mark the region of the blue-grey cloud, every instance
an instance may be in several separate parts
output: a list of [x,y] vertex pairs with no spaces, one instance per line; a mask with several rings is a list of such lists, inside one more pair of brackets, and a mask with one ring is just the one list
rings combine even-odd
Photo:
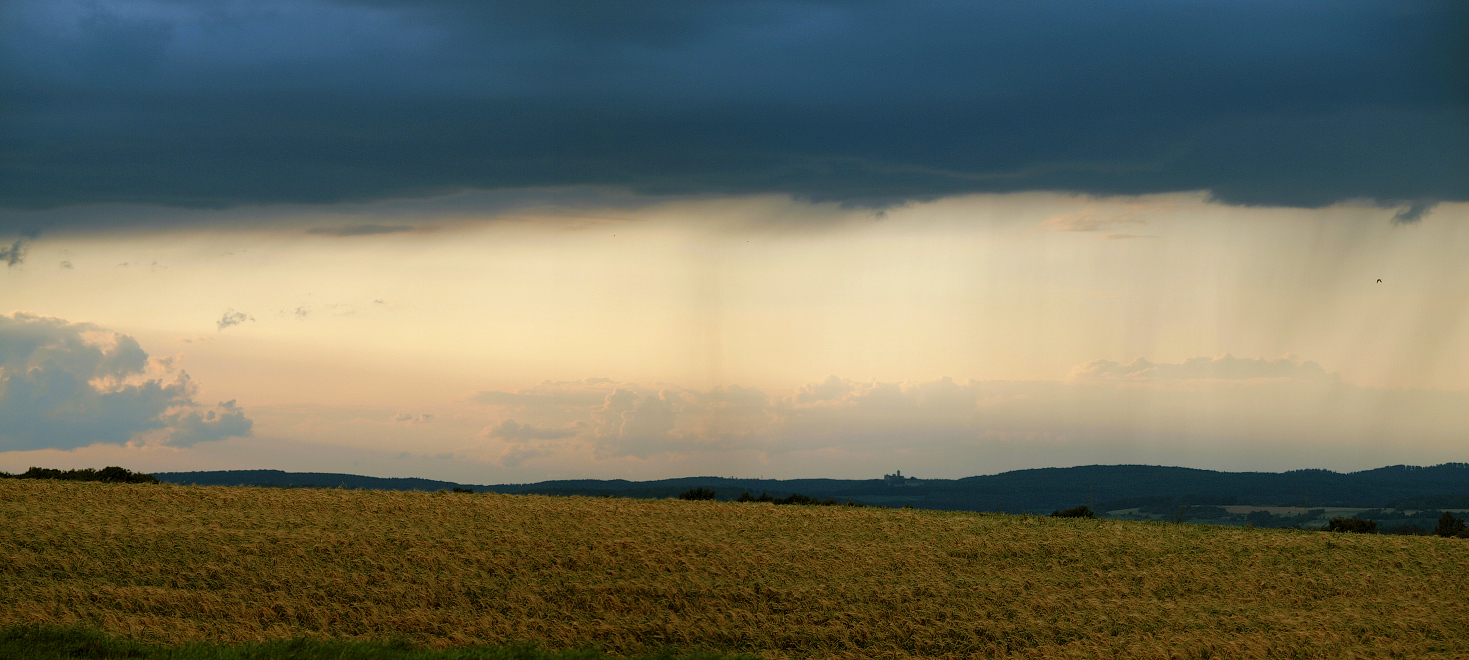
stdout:
[[23,239],[17,239],[10,246],[0,245],[0,262],[4,262],[9,267],[13,267],[23,262],[27,246]]
[[242,437],[252,435],[253,420],[247,417],[234,400],[218,403],[215,408],[202,410],[197,407],[180,411],[164,418],[170,427],[169,444],[175,446],[191,446],[200,442],[220,440],[230,437]]
[[[0,6],[0,206],[29,209],[117,201],[193,207],[370,200],[463,190],[592,185],[622,187],[649,195],[783,193],[810,199],[875,205],[965,192],[1047,190],[1116,195],[1203,189],[1227,203],[1314,206],[1363,197],[1394,205],[1418,199],[1469,200],[1469,4],[1452,0],[1248,3],[1219,0],[1179,3],[1049,0],[1021,3],[735,0],[617,3],[305,0],[265,6],[135,0],[18,0]],[[0,231],[53,230],[72,216],[9,214]]]
[[1425,216],[1431,212],[1438,203],[1431,201],[1415,201],[1404,207],[1394,214],[1392,221],[1399,224],[1410,224],[1419,222]]
[[216,322],[218,331],[242,324],[248,321],[254,321],[253,317],[242,312],[228,311]]
[[0,451],[75,448],[98,443],[125,444],[140,434],[156,432],[161,443],[185,447],[201,442],[251,434],[252,422],[232,400],[210,408],[193,400],[197,389],[185,372],[178,372],[168,381],[149,366],[168,372],[167,364],[150,365],[149,357],[134,338],[90,325],[18,312],[9,316],[0,315],[0,421]]

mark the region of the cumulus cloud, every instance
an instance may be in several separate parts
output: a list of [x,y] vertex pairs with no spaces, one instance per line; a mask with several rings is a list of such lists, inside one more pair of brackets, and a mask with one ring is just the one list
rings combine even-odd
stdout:
[[706,450],[726,445],[732,435],[745,435],[765,417],[769,397],[758,390],[729,385],[700,392],[666,384],[649,385],[594,378],[577,381],[545,381],[534,387],[514,392],[491,391],[478,393],[473,400],[516,415],[486,429],[480,437],[517,444],[517,452],[530,448],[543,455],[571,443],[586,447],[599,457],[638,457]]
[[857,386],[855,383],[841,378],[835,375],[830,375],[824,380],[814,383],[809,383],[802,386],[792,395],[792,400],[798,404],[828,401],[837,401],[845,398],[851,394]]
[[216,322],[219,331],[242,324],[248,321],[254,321],[253,317],[242,312],[228,311]]
[[[665,384],[601,381],[542,382],[533,397],[498,394],[481,398],[498,417],[479,437],[505,467],[554,456],[559,460],[674,460],[743,461],[747,465],[779,460],[868,461],[905,456],[915,464],[953,475],[953,464],[982,456],[1010,467],[1055,463],[1184,461],[1204,450],[1231,465],[1253,465],[1240,452],[1286,460],[1328,450],[1363,455],[1394,443],[1414,445],[1456,443],[1469,419],[1469,394],[1381,389],[1352,385],[1313,361],[1296,358],[1241,358],[1225,355],[1168,362],[1095,360],[1075,367],[1067,379],[1056,381],[958,381],[948,378],[906,382],[846,379],[835,375],[781,392],[729,386],[700,390]],[[969,475],[1000,469],[966,463]]]
[[513,419],[505,419],[484,429],[479,434],[480,438],[498,442],[498,452],[494,457],[494,461],[503,467],[514,468],[531,459],[554,455],[558,450],[564,449],[559,442],[576,437],[586,425],[582,420],[572,421],[562,428],[539,427],[528,423],[520,423]]
[[1284,378],[1302,380],[1325,380],[1332,377],[1318,363],[1287,357],[1271,360],[1264,359],[1238,358],[1227,354],[1213,358],[1199,357],[1191,358],[1178,363],[1154,363],[1140,358],[1128,364],[1107,360],[1096,360],[1076,367],[1071,374],[1072,379],[1226,379],[1231,380],[1265,378]]
[[544,381],[536,386],[511,392],[501,391],[481,391],[471,398],[480,403],[515,409],[541,410],[567,406],[579,407],[592,405],[603,401],[606,395],[607,387],[612,384],[611,380],[603,378],[591,378],[578,381]]
[[176,446],[191,446],[200,442],[220,440],[230,437],[245,437],[251,434],[253,423],[236,404],[235,400],[218,403],[215,407],[201,410],[197,409],[182,410],[164,418],[167,423],[169,444]]
[[484,437],[520,442],[531,440],[550,440],[568,438],[576,435],[578,431],[574,423],[572,428],[553,429],[549,428],[542,428],[529,424],[521,424],[512,419],[507,419],[494,426],[487,428],[482,432]]
[[628,389],[617,388],[606,396],[602,405],[592,411],[600,451],[607,454],[644,456],[679,449],[679,440],[693,439],[682,433],[680,437],[671,435],[681,413],[686,415],[690,407],[688,401],[666,390],[661,390],[654,394],[641,395]]
[[196,387],[185,372],[174,372],[170,361],[150,359],[134,338],[90,325],[20,312],[0,318],[0,421],[0,450],[69,449],[98,443],[123,444],[145,434],[171,446],[184,446],[251,433],[252,422],[232,400],[208,408],[194,401]]
[[505,448],[496,462],[503,467],[512,468],[518,467],[527,460],[554,455],[553,451],[549,449],[532,447],[521,445],[516,445]]
[[[923,428],[967,423],[975,412],[978,393],[973,385],[956,383],[947,378],[921,383],[860,382],[832,376],[822,381],[807,384],[786,395],[773,395],[754,388],[727,385],[699,391],[668,384],[649,385],[603,380],[541,383],[535,399],[497,394],[479,400],[516,403],[515,410],[534,416],[535,426],[510,418],[487,430],[481,437],[523,442],[537,440],[536,451],[553,452],[573,446],[584,447],[600,458],[635,457],[752,450],[776,453],[849,440],[861,443],[879,434],[904,433]],[[555,405],[533,405],[543,401],[555,401]],[[593,393],[599,394],[597,402],[589,402]]]

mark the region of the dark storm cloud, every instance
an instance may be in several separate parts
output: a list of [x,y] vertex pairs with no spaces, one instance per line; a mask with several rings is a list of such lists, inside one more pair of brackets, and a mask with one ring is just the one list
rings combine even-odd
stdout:
[[24,258],[27,247],[26,241],[22,239],[18,239],[9,245],[0,245],[0,262],[4,262],[9,267],[13,267],[22,263]]
[[1400,224],[1409,224],[1421,221],[1423,217],[1431,212],[1436,205],[1436,202],[1428,201],[1416,201],[1399,210],[1392,218],[1393,222]]
[[[1355,198],[1396,205],[1422,199],[1469,200],[1469,4],[1454,1],[1308,2],[744,2],[297,2],[274,4],[17,0],[0,9],[0,205],[22,209],[117,201],[192,207],[359,201],[477,189],[614,185],[648,195],[784,193],[807,199],[873,204],[982,191],[1052,190],[1104,194],[1205,190],[1227,203],[1314,206]],[[10,232],[56,229],[68,216],[9,213]]]

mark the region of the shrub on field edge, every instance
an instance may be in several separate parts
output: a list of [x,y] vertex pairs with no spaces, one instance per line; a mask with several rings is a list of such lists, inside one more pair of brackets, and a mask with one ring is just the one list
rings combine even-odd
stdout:
[[686,500],[714,500],[716,497],[716,491],[702,487],[696,487],[679,494],[677,499]]
[[820,500],[797,493],[791,494],[784,498],[774,498],[764,492],[758,497],[752,496],[747,490],[737,498],[736,502],[767,502],[779,505],[795,504],[800,505],[833,506],[842,505],[856,507],[862,507],[867,505],[849,500],[844,503],[832,499]]
[[1465,521],[1454,516],[1448,512],[1444,512],[1439,519],[1435,530],[1435,534],[1442,537],[1466,537],[1466,528]]
[[1095,513],[1087,506],[1083,505],[1064,510],[1057,510],[1050,514],[1051,517],[1076,518],[1086,518],[1088,519],[1095,518]]
[[1346,518],[1340,517],[1331,519],[1323,531],[1334,532],[1360,533],[1377,534],[1377,521],[1354,518]]

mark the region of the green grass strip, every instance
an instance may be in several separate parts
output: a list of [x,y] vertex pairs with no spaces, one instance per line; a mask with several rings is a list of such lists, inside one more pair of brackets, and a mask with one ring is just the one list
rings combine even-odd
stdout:
[[[111,636],[90,628],[31,625],[12,628],[0,633],[0,659],[53,660],[347,660],[610,660],[614,657],[595,650],[549,651],[532,644],[496,646],[474,646],[439,650],[418,648],[402,641],[330,641],[298,639],[236,645],[193,643],[175,647],[153,646]],[[760,660],[755,656],[666,650],[644,655],[631,656],[621,660]]]

